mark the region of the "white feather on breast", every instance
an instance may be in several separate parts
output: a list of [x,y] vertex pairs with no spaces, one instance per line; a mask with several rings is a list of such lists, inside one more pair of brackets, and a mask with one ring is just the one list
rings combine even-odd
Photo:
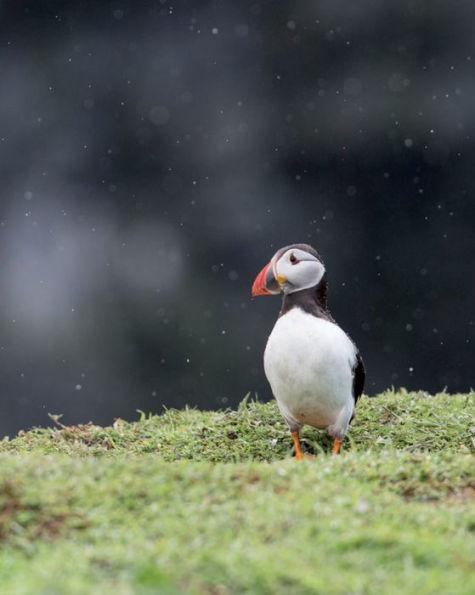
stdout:
[[269,337],[264,355],[264,367],[266,375],[283,416],[291,427],[307,424],[320,428],[337,425],[336,434],[341,435],[345,433],[354,408],[354,400],[352,392],[353,370],[356,360],[356,348],[350,339],[338,325],[307,313],[298,307],[295,307],[278,319]]

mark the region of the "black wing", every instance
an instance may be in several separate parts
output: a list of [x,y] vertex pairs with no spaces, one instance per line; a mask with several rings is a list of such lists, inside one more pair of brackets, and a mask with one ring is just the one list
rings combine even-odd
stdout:
[[356,362],[355,366],[353,370],[353,396],[356,404],[364,389],[365,379],[365,369],[363,361],[361,356],[358,351],[356,357]]

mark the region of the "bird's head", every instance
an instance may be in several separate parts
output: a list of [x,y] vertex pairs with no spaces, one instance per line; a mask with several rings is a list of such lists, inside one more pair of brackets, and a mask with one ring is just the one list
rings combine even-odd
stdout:
[[295,244],[281,248],[277,251],[267,265],[258,274],[252,286],[252,296],[284,293],[288,294],[318,286],[325,273],[325,267],[317,251],[307,244]]

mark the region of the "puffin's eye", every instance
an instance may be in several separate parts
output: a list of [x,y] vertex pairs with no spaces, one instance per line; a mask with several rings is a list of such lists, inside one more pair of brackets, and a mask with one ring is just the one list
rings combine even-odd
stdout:
[[296,264],[298,261],[297,257],[292,253],[290,256],[290,261],[292,264]]

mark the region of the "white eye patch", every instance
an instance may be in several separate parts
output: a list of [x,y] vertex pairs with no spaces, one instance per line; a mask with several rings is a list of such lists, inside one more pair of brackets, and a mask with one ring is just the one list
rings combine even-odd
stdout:
[[297,249],[289,249],[284,253],[274,265],[274,272],[275,276],[283,276],[287,280],[282,283],[284,293],[291,293],[316,286],[320,281],[325,273],[325,269],[323,265],[315,256],[303,250]]

